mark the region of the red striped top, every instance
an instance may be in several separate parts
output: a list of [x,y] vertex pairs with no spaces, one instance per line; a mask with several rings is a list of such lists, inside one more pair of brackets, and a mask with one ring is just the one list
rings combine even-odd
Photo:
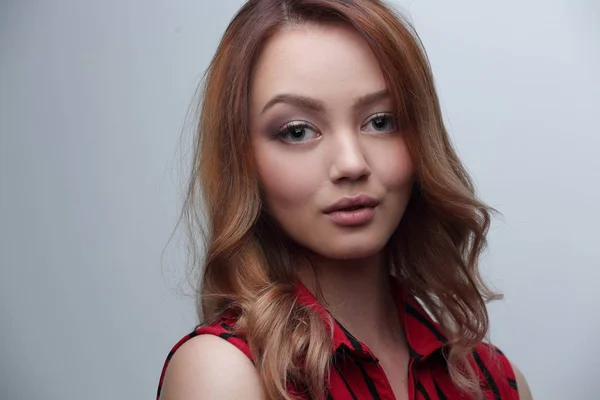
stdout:
[[[394,293],[401,321],[410,350],[409,373],[409,400],[449,400],[465,398],[454,386],[450,379],[442,349],[447,340],[437,323],[432,320],[416,299],[404,296],[399,283],[396,282]],[[360,342],[338,322],[334,320],[333,345],[332,354],[333,360],[326,396],[327,400],[358,400],[369,399],[396,400],[385,373],[378,360],[364,343]],[[472,353],[472,362],[480,378],[481,384],[486,400],[519,400],[514,372],[508,360],[500,350],[493,346],[482,343]],[[208,326],[200,326],[179,341],[170,352],[164,365],[160,379],[157,396],[158,400],[168,362],[179,347],[189,339],[200,334],[210,334],[219,336],[236,346],[247,356],[252,359],[247,341],[233,334],[232,327],[235,323],[235,317],[224,315],[221,319]],[[296,287],[297,301],[312,308],[324,318],[329,314],[304,285],[299,282]],[[310,399],[301,387],[292,387],[290,391],[297,395],[299,399]]]

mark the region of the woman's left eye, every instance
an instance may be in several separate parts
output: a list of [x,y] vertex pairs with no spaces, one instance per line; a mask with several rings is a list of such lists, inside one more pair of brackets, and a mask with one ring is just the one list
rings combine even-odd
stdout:
[[368,127],[372,127],[372,132],[391,132],[396,130],[396,125],[394,117],[391,113],[380,113],[373,116],[363,125],[363,129],[368,130]]

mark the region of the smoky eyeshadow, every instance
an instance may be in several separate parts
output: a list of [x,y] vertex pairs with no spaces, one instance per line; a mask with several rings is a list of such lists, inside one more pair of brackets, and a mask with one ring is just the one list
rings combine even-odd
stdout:
[[270,136],[275,135],[281,128],[281,127],[289,121],[289,119],[287,118],[278,117],[278,118],[271,118],[265,126],[264,132]]
[[310,117],[309,119],[306,115],[302,116],[296,113],[288,112],[278,112],[277,115],[268,118],[266,123],[263,125],[264,127],[263,131],[270,136],[276,135],[287,123],[294,121],[306,121],[313,124]]

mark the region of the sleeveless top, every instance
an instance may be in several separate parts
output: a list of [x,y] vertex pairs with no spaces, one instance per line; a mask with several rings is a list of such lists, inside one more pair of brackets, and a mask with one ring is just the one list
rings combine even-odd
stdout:
[[[416,299],[404,295],[400,283],[394,279],[393,291],[402,325],[409,348],[410,354],[408,378],[409,400],[450,400],[467,398],[453,384],[450,378],[442,348],[448,341],[438,324],[434,322]],[[367,399],[380,400],[395,400],[391,386],[378,360],[364,343],[360,342],[334,318],[332,360],[326,396],[326,400],[363,400]],[[519,396],[514,372],[508,359],[499,349],[492,345],[481,342],[472,352],[471,363],[479,377],[485,400],[518,400]],[[252,356],[248,344],[244,338],[235,335],[232,328],[236,321],[235,316],[225,312],[220,319],[210,325],[198,327],[179,341],[169,353],[163,367],[158,387],[157,400],[159,400],[161,388],[169,361],[178,348],[188,340],[200,334],[209,334],[216,335],[230,342],[252,360]],[[304,285],[298,281],[296,285],[296,301],[310,307],[325,319],[329,315],[327,311]],[[288,390],[297,399],[309,399],[305,387],[294,387],[291,383]]]

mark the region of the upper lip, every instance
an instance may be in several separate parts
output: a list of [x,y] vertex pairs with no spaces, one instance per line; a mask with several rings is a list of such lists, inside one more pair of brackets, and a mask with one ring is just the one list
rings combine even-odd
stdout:
[[323,213],[329,213],[345,209],[352,207],[375,207],[379,204],[378,200],[368,195],[364,194],[359,195],[350,197],[345,197],[337,201],[325,209]]

